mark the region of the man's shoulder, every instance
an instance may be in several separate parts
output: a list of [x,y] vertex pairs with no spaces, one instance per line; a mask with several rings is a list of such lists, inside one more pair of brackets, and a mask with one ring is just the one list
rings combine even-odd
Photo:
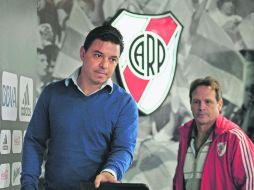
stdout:
[[190,131],[191,131],[192,125],[194,121],[193,119],[188,121],[187,122],[180,126],[179,126],[178,130],[179,128],[179,133],[184,136],[188,136]]
[[115,91],[126,92],[126,90],[118,84],[114,82],[113,83],[113,90]]
[[121,105],[125,105],[127,104],[131,105],[137,109],[137,104],[135,100],[132,95],[119,85],[115,83],[113,83],[113,87],[112,98],[117,101],[122,103],[121,104]]
[[216,120],[216,132],[219,133],[224,133],[230,131],[231,129],[235,129],[235,128],[239,129],[240,127],[238,125],[227,118],[221,115],[219,115]]
[[54,81],[50,83],[46,86],[45,87],[42,92],[40,96],[50,96],[60,91],[62,90],[60,89],[66,89],[63,87],[66,87],[64,80],[57,80],[59,81]]
[[236,124],[230,120],[223,116],[220,116],[217,120],[217,124],[216,133],[221,135],[225,134],[224,135],[228,136],[229,139],[233,140],[233,138],[238,139],[240,141],[247,138],[248,140],[248,138],[245,132]]
[[117,95],[124,97],[132,97],[130,93],[127,92],[124,88],[119,85],[115,83],[113,83],[113,93],[115,93]]
[[191,120],[187,121],[187,122],[180,126],[179,127],[180,130],[184,130],[189,129],[192,125],[194,121],[192,118]]
[[46,86],[45,89],[52,89],[61,87],[66,86],[65,83],[65,79],[63,79],[59,80],[53,81]]

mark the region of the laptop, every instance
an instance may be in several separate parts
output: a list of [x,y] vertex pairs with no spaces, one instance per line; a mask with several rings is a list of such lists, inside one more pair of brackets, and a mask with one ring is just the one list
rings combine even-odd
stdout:
[[94,183],[90,182],[83,182],[83,180],[80,184],[80,190],[149,190],[148,186],[142,183],[101,183],[100,187],[96,189]]

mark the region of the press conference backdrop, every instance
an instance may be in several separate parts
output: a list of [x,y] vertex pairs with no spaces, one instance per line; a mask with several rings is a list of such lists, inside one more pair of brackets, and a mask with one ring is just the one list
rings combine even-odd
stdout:
[[35,101],[34,90],[34,81],[36,77],[36,42],[38,37],[37,35],[37,15],[36,2],[33,0],[0,0],[0,67],[1,75],[0,79],[1,85],[1,109],[0,132],[0,189],[20,189],[21,154],[22,148],[23,137],[32,113]]
[[[224,97],[224,106],[222,114],[238,123],[252,139],[254,135],[253,128],[253,99],[254,89],[254,63],[253,59],[254,43],[254,2],[250,0],[233,0],[229,2],[222,0],[163,0],[159,1],[151,0],[41,0],[37,2],[33,0],[0,0],[0,71],[1,95],[0,146],[0,189],[20,189],[21,157],[23,138],[37,99],[44,87],[50,82],[61,79],[69,75],[75,69],[81,65],[79,58],[79,49],[88,31],[101,24],[112,19],[120,9],[125,9],[134,13],[149,15],[161,14],[170,11],[182,25],[183,29],[177,51],[177,63],[173,83],[166,98],[160,107],[148,115],[140,114],[138,141],[133,164],[125,176],[123,182],[145,183],[153,190],[165,190],[171,189],[173,176],[176,164],[176,158],[178,146],[178,136],[177,127],[191,118],[188,95],[189,84],[195,78],[210,75],[219,79],[223,87]],[[250,109],[247,119],[242,114],[244,105],[249,105]],[[114,74],[113,79],[116,83],[120,83],[119,78]],[[154,181],[159,178],[160,182]]]

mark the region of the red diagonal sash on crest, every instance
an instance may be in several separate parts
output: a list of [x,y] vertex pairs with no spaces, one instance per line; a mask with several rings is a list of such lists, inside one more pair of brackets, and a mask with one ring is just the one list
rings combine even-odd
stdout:
[[[153,32],[157,34],[164,40],[165,44],[168,44],[172,36],[176,29],[177,25],[173,19],[169,17],[166,17],[162,18],[152,18],[148,24],[146,28],[146,32],[147,31]],[[136,102],[140,102],[139,101],[146,87],[150,80],[145,80],[138,77],[130,70],[129,66],[126,66],[126,67],[123,73],[126,80],[126,83],[132,95]]]

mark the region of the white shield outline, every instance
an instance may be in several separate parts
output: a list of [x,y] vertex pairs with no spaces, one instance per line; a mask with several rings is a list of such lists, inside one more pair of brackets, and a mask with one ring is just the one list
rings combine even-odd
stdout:
[[[147,115],[159,108],[166,98],[169,92],[172,85],[175,74],[176,67],[177,61],[177,50],[180,38],[183,28],[181,24],[173,15],[170,11],[165,13],[156,15],[152,15],[138,14],[132,13],[126,10],[121,10],[111,22],[111,25],[115,27],[122,33],[124,41],[125,47],[120,59],[117,69],[120,82],[127,92],[131,94],[135,100],[138,106],[140,112]],[[138,33],[146,32],[149,24],[153,21],[159,21],[158,24],[158,28],[153,28],[154,31],[158,31],[164,34],[170,33],[164,26],[162,21],[169,20],[175,24],[174,30],[171,36],[166,43],[167,51],[167,60],[162,64],[167,64],[166,69],[162,72],[152,79],[148,80],[144,80],[139,77],[135,74],[131,68],[129,58],[129,48],[132,41]],[[129,76],[130,76],[135,80],[131,80]]]

